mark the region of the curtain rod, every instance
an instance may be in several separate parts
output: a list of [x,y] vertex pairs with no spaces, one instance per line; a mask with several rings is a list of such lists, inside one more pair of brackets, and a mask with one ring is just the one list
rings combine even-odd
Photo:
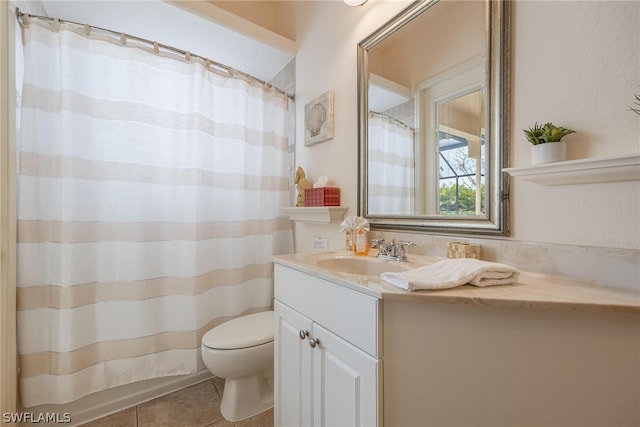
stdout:
[[230,77],[234,75],[240,75],[249,80],[257,82],[266,87],[274,89],[275,91],[284,95],[295,102],[295,96],[287,93],[287,92],[268,83],[261,79],[210,59],[178,48],[136,36],[116,31],[95,26],[62,19],[25,13],[16,6],[16,18],[21,26],[25,28],[24,17],[31,17],[43,20],[54,21],[62,23],[67,23],[80,26],[86,29],[93,29],[105,32],[122,38],[123,36],[129,39],[148,44],[155,49],[160,48],[177,53],[184,56],[189,57],[198,58],[204,62],[222,70],[226,72]]
[[413,132],[417,131],[416,130],[416,129],[408,125],[400,120],[389,115],[385,113],[380,112],[371,110],[369,113],[370,117],[371,115],[375,116],[379,116],[383,119],[401,126]]

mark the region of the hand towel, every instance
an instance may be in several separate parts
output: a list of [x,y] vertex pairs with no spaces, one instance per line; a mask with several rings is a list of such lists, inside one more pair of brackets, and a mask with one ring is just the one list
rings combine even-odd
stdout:
[[501,263],[489,262],[471,258],[459,259],[446,259],[427,266],[401,272],[386,272],[381,274],[381,279],[390,284],[410,291],[426,289],[447,289],[468,283],[475,286],[507,285],[517,282],[520,273],[518,269]]

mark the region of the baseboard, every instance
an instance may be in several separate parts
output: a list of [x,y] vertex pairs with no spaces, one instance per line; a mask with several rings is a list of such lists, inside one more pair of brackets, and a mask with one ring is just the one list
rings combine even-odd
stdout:
[[[160,378],[142,381],[117,387],[93,394],[68,404],[58,405],[41,405],[22,410],[34,414],[59,413],[61,418],[63,413],[71,414],[71,422],[64,425],[71,426],[76,426],[137,405],[173,392],[205,380],[212,378],[212,374],[207,370],[203,370],[190,375]],[[43,424],[25,423],[20,426],[35,426]]]

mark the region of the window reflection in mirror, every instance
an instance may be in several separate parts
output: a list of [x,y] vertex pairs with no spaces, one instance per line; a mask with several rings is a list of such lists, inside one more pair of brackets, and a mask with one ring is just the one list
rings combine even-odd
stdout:
[[436,102],[437,125],[434,137],[437,141],[438,163],[438,213],[442,215],[484,215],[486,197],[484,196],[486,169],[486,147],[484,134],[483,95],[481,89],[475,89],[468,93]]
[[[448,125],[459,126],[444,133],[449,137],[457,132],[461,138],[468,134],[462,115],[474,112],[462,110],[470,84],[476,89],[483,84],[484,49],[483,34],[484,10],[482,2],[440,1],[427,12],[386,39],[369,51],[370,76],[369,87],[369,108],[368,213],[398,215],[469,215],[469,207],[467,201],[470,192],[475,193],[474,177],[457,169],[469,170],[470,162],[450,158],[452,154],[461,155],[457,149],[448,153],[445,146],[438,146],[438,132],[448,124],[443,121],[456,120]],[[474,202],[472,214],[482,214],[483,209]],[[474,130],[471,144],[473,148],[480,131]],[[479,113],[475,113],[474,126],[478,127]],[[482,103],[484,98],[476,95],[475,100]],[[476,103],[473,108],[484,109]]]
[[508,76],[507,69],[509,1],[418,0],[358,44],[358,75],[360,159],[359,211],[375,228],[461,230],[490,234],[505,234],[507,182],[501,173],[506,151],[503,142],[507,126],[504,89]]

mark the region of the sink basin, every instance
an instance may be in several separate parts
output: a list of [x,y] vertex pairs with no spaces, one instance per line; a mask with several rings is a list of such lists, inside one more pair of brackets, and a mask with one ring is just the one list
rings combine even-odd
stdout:
[[398,262],[380,260],[376,258],[367,257],[359,258],[348,258],[329,258],[316,261],[319,267],[343,273],[372,276],[378,276],[384,272],[398,272],[407,270],[415,267],[415,266]]

